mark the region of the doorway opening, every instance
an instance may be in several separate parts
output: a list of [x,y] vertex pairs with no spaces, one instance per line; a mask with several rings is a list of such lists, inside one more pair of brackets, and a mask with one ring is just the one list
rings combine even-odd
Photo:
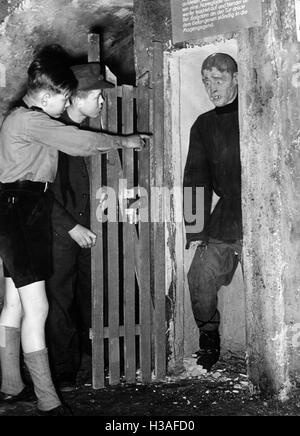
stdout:
[[[182,187],[184,171],[189,145],[189,136],[191,127],[198,116],[213,109],[213,105],[209,99],[202,82],[201,71],[202,62],[210,55],[217,52],[226,53],[233,57],[238,62],[238,48],[236,39],[228,39],[221,42],[183,49],[165,54],[165,90],[167,106],[165,110],[168,117],[167,126],[166,147],[172,161],[171,178],[174,186]],[[183,327],[181,331],[185,358],[189,357],[199,346],[198,342],[199,336],[198,329],[193,316],[187,279],[187,273],[195,253],[195,248],[186,249],[185,228],[181,221],[169,229],[168,236],[176,253],[169,253],[169,271],[173,272],[168,275],[168,284],[172,283],[176,290],[176,294],[184,308],[178,315],[182,318]],[[222,288],[219,293],[218,309],[221,315],[221,324],[220,328],[222,352],[244,352],[246,347],[245,306],[245,296],[241,264],[240,263],[230,285]],[[177,195],[174,199],[174,209],[183,216],[183,198]],[[212,210],[215,206],[218,198],[214,193]],[[177,326],[181,322],[177,320]],[[182,192],[181,188],[177,192]]]

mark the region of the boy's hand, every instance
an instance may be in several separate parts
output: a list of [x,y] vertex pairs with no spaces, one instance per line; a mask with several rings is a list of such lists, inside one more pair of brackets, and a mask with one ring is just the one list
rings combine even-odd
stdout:
[[79,224],[78,223],[75,227],[68,232],[70,236],[80,247],[85,248],[91,248],[96,245],[97,235],[90,230]]
[[146,140],[151,138],[150,137],[150,136],[146,134],[138,134],[136,135],[132,135],[127,137],[125,142],[124,143],[124,148],[127,149],[135,149],[138,151],[139,151],[143,150],[146,146]]

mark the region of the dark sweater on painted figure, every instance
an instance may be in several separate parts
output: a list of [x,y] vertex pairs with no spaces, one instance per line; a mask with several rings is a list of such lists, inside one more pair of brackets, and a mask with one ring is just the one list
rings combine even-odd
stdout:
[[[205,187],[205,207],[204,228],[202,232],[192,233],[187,233],[187,243],[197,240],[205,240],[212,238],[222,241],[228,242],[242,239],[241,183],[241,169],[239,135],[238,102],[238,97],[232,103],[222,107],[218,107],[199,116],[191,128],[189,150],[184,173],[184,187]],[[212,194],[213,190],[220,198],[211,215]]]

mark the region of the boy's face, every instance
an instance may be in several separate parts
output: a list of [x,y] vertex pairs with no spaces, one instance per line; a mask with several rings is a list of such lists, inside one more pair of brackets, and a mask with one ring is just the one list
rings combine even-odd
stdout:
[[224,106],[228,104],[234,100],[237,94],[238,90],[238,74],[236,73],[232,74],[226,71],[222,72],[217,69],[213,66],[212,70],[204,70],[202,76],[202,80],[209,97],[211,101],[216,107],[220,107]]
[[44,92],[41,98],[42,107],[45,112],[49,115],[54,118],[59,118],[64,111],[69,105],[69,101],[70,95],[68,94],[55,94],[47,92]]
[[77,106],[83,116],[87,117],[92,118],[97,118],[101,112],[103,106],[104,100],[102,88],[97,90],[93,90],[89,92],[87,96],[83,97],[76,97],[76,102]]

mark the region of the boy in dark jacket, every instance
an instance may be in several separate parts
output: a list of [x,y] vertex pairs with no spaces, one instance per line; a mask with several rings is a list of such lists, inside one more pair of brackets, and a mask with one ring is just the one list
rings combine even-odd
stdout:
[[[55,198],[52,214],[52,221],[54,233],[53,242],[53,259],[54,265],[53,274],[47,283],[47,290],[50,306],[46,329],[49,344],[50,360],[56,381],[61,391],[70,391],[76,388],[76,378],[81,362],[86,366],[90,366],[91,360],[91,348],[89,336],[89,330],[91,326],[91,254],[90,249],[96,244],[96,235],[90,229],[89,177],[84,157],[74,157],[60,152],[59,159],[58,172],[52,188]],[[87,119],[99,117],[103,103],[103,89],[110,88],[114,85],[104,80],[100,73],[100,63],[90,63],[71,67],[78,81],[77,92],[72,96],[71,104],[62,115],[61,119],[65,124],[85,128]]]

